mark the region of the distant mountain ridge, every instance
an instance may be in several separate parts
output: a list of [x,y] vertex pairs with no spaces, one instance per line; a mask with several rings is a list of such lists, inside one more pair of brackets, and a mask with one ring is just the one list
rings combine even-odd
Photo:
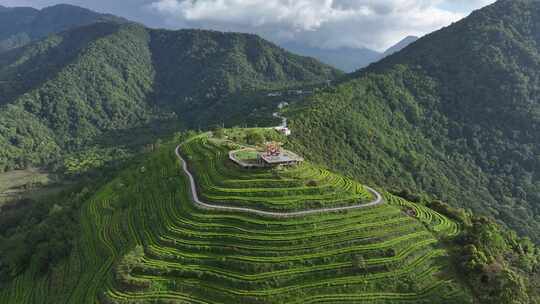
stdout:
[[415,36],[407,36],[407,37],[403,39],[393,46],[389,48],[382,54],[382,58],[389,56],[395,53],[400,51],[405,48],[419,39],[419,37]]
[[[102,21],[109,21],[121,23],[130,22],[125,19],[113,15],[98,13],[85,8],[66,4],[59,4],[39,10],[29,7],[11,7],[0,6],[0,52],[20,47],[49,35],[63,31],[73,27],[80,26]],[[335,49],[312,47],[292,42],[280,44],[282,47],[294,53],[315,58],[324,63],[346,72],[353,72],[385,57],[403,48],[417,39],[417,37],[409,36],[382,53],[366,48],[354,48],[344,47]]]
[[107,14],[98,13],[81,7],[64,4],[60,4],[40,10],[28,7],[16,7],[12,8],[0,7],[0,52],[23,46],[30,42],[43,38],[50,34],[57,33],[73,27],[85,25],[100,21],[104,21],[124,23],[129,21],[122,18]]
[[289,42],[290,43],[282,43],[281,46],[289,51],[306,56],[315,58],[327,64],[346,72],[353,72],[365,67],[390,55],[401,50],[418,39],[416,36],[408,36],[382,53],[366,48],[357,48],[343,47],[334,49],[326,48],[310,47],[302,44]]
[[345,48],[329,49],[305,46],[305,45],[294,43],[285,43],[280,45],[290,51],[299,54],[316,58],[322,62],[323,62],[346,72],[352,72],[366,66],[380,58],[381,54],[378,52],[365,48]]

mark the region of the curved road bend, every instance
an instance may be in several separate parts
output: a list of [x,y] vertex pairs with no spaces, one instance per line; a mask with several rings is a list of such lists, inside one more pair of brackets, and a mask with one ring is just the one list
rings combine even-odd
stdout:
[[382,195],[372,188],[364,185],[364,187],[375,196],[375,200],[367,203],[356,205],[342,207],[326,208],[292,212],[277,212],[265,211],[256,209],[240,207],[225,206],[219,205],[209,204],[201,201],[198,196],[196,184],[193,176],[188,170],[186,161],[181,156],[179,152],[180,145],[178,145],[175,150],[176,155],[182,164],[183,170],[190,182],[192,198],[196,205],[204,209],[208,209],[228,211],[237,211],[272,217],[297,217],[323,213],[328,213],[344,211],[348,210],[361,209],[378,205],[384,202]]

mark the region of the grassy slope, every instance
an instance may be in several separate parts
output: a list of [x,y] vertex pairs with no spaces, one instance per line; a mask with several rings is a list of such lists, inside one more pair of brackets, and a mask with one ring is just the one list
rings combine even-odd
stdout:
[[[436,237],[457,234],[457,225],[438,213],[387,194],[388,204],[373,208],[351,212],[292,219],[272,219],[243,214],[206,211],[195,208],[189,199],[187,182],[173,153],[174,145],[168,144],[142,162],[123,172],[85,204],[81,212],[82,233],[69,260],[43,277],[36,277],[31,270],[0,291],[0,303],[95,303],[97,299],[122,303],[138,300],[146,303],[154,299],[185,301],[192,303],[357,303],[361,301],[368,303],[466,303],[468,298],[447,269],[447,253]],[[399,210],[404,206],[417,210],[418,220],[406,216]],[[144,253],[134,249],[143,245]],[[198,149],[211,149],[210,145]]]
[[470,17],[421,39],[401,52],[351,76],[349,81],[326,93],[316,96],[311,104],[292,113],[293,119],[291,125],[294,131],[298,150],[342,173],[389,187],[406,188],[448,201],[453,205],[472,209],[477,212],[494,216],[520,233],[540,242],[540,183],[537,172],[539,164],[540,144],[537,137],[540,111],[538,99],[540,55],[538,48],[540,28],[535,20],[540,16],[540,4],[537,0],[502,1],[474,13]]

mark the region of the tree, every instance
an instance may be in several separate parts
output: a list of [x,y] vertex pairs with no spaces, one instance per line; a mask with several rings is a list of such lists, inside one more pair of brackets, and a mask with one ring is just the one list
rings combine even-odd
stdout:
[[221,139],[225,138],[225,130],[223,128],[219,127],[217,128],[213,131],[213,133],[216,138],[220,138]]
[[393,248],[388,248],[385,252],[387,257],[393,257],[397,255],[395,254],[397,254],[395,249]]
[[246,136],[246,140],[248,144],[253,145],[262,144],[265,140],[265,138],[261,133],[254,130],[249,130],[251,131],[248,131]]
[[363,255],[359,254],[355,254],[353,257],[353,267],[356,271],[361,273],[365,272],[367,268],[367,264]]

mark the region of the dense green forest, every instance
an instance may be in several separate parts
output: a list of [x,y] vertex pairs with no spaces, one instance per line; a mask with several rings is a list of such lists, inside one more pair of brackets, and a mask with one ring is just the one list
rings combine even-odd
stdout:
[[339,86],[318,95],[290,111],[297,148],[310,157],[357,178],[397,189],[408,189],[440,199],[453,205],[472,209],[476,212],[493,216],[523,235],[528,235],[536,242],[540,242],[540,180],[537,172],[540,167],[540,141],[537,135],[540,130],[540,104],[538,100],[540,85],[540,22],[540,2],[525,0],[503,0],[474,13],[467,18],[439,31],[429,34],[402,51],[353,75]]
[[459,223],[462,229],[456,237],[446,239],[446,243],[452,254],[452,259],[455,266],[465,283],[469,285],[478,303],[540,303],[540,249],[528,237],[519,237],[514,231],[506,229],[489,218],[471,214],[462,209],[454,208],[445,203],[436,201],[424,201],[425,205]]
[[[219,123],[248,122],[245,118],[253,117],[252,121],[261,121],[262,117],[271,118],[272,111],[256,91],[310,85],[339,77],[339,72],[312,59],[293,55],[254,35],[225,33],[196,30],[169,31],[147,29],[140,25],[100,22],[50,36],[44,40],[0,54],[0,159],[0,171],[54,163],[63,155],[106,142],[113,142],[114,149],[119,147],[114,143],[127,140],[114,136],[123,134],[135,141],[139,140],[138,129],[155,126],[157,135],[172,128],[191,127],[200,128]],[[266,114],[257,113],[258,108]]]

